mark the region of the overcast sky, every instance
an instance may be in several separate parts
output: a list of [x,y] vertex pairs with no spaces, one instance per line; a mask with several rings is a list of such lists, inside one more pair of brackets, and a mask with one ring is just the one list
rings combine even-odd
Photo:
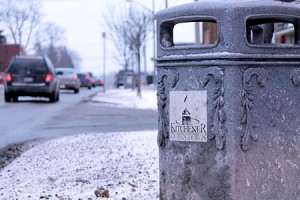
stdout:
[[[109,34],[109,30],[105,30],[103,19],[107,4],[113,2],[116,6],[124,9],[128,9],[130,3],[125,2],[128,0],[43,0],[43,5],[42,12],[44,15],[44,20],[47,22],[53,22],[61,27],[65,30],[66,46],[79,53],[82,59],[82,64],[81,69],[84,71],[91,71],[102,76],[103,72],[103,45],[102,32]],[[107,74],[115,72],[123,68],[113,61],[113,55],[110,50],[112,48],[107,40],[106,69]],[[150,59],[153,55],[152,44],[154,43],[150,40],[146,43],[148,44],[147,61],[148,62],[147,69],[148,73],[153,71],[153,64]],[[135,4],[146,7],[152,10],[152,0],[130,0]],[[168,0],[169,7],[187,2],[191,2],[194,0]],[[165,0],[155,0],[156,12],[159,10],[164,8],[165,4]],[[118,13],[111,13],[111,17],[113,17]]]

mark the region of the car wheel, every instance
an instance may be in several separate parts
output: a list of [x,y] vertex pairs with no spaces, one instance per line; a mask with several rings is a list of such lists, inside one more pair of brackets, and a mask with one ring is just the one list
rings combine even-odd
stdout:
[[88,86],[89,91],[91,88],[91,86]]
[[12,97],[13,101],[14,102],[18,102],[18,96],[14,96]]
[[56,96],[56,102],[58,102],[60,98],[59,97],[59,91]]
[[9,93],[5,92],[4,96],[5,102],[11,102],[11,97]]
[[74,93],[76,94],[79,93],[79,89],[74,89]]
[[53,103],[56,102],[57,98],[57,94],[54,92],[50,95],[49,100],[49,101]]

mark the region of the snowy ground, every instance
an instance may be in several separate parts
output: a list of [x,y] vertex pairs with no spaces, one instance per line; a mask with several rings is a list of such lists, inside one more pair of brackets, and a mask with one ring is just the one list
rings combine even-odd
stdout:
[[[109,199],[123,200],[135,199],[148,200],[158,199],[158,149],[156,143],[156,139],[157,131],[110,133],[89,133],[73,136],[69,136],[53,139],[35,146],[24,153],[1,171],[0,172],[0,200],[50,199],[67,200],[84,200],[101,199],[101,197],[96,197],[95,192],[99,187],[109,191]],[[131,107],[149,109],[156,109],[156,95],[153,89],[144,89],[142,99],[137,98],[135,91],[125,90],[108,90],[105,94],[101,93],[94,97],[92,101],[102,101],[114,106]],[[123,102],[131,102],[127,104]]]
[[156,111],[157,109],[157,101],[156,90],[153,85],[145,88],[142,88],[142,98],[138,98],[136,90],[126,89],[115,89],[107,90],[106,93],[100,93],[96,96],[92,98],[92,102],[96,102],[107,103],[107,105],[119,107],[137,108],[140,109],[152,109]]

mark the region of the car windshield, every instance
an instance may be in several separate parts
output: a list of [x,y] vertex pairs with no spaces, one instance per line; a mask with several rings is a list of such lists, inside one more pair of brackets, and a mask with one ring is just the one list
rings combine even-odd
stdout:
[[48,71],[48,69],[44,60],[40,59],[41,60],[33,59],[17,59],[13,61],[9,69],[9,72],[13,74],[17,74],[20,70],[29,70],[33,72],[40,73],[47,73]]

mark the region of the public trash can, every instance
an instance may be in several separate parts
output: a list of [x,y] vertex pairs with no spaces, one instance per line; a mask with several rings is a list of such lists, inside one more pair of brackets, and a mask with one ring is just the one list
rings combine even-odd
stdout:
[[[285,2],[268,0],[262,1],[249,0],[239,1],[214,1],[208,0],[191,3],[165,9],[156,14],[157,26],[157,54],[156,65],[157,69],[158,127],[160,186],[160,199],[180,200],[221,199],[256,200],[269,199],[300,199],[300,31],[300,4],[296,2]],[[192,28],[175,28],[190,23]],[[192,37],[180,32],[190,30]]]

